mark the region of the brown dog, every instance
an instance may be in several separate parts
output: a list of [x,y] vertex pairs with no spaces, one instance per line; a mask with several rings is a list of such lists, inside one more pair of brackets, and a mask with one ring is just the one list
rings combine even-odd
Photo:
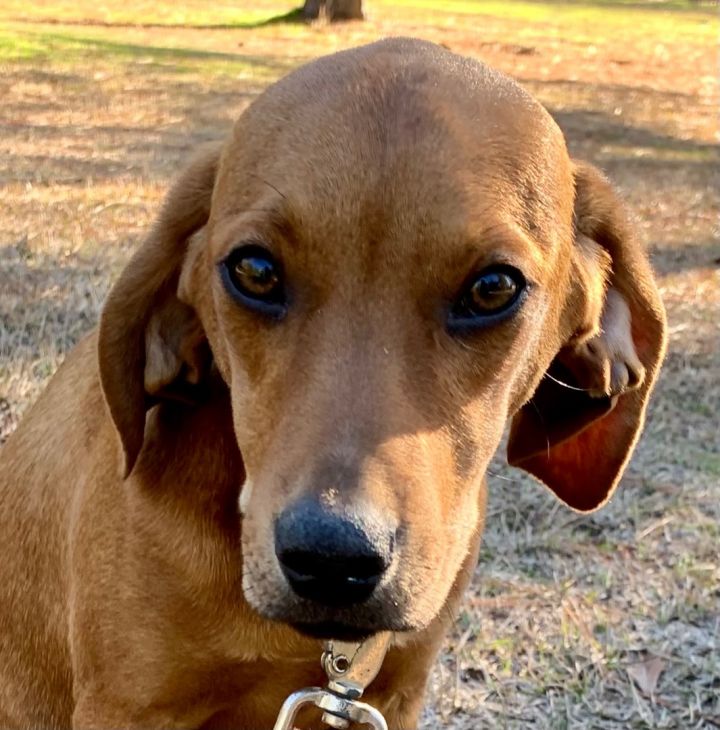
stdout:
[[396,632],[395,644],[368,696],[395,729],[416,727],[428,672],[476,563],[485,503],[484,472],[510,418],[509,460],[537,476],[575,510],[592,510],[608,500],[633,449],[664,350],[664,314],[647,260],[609,183],[593,168],[570,160],[561,133],[549,115],[516,84],[482,65],[422,41],[390,40],[318,60],[271,87],[244,113],[222,149],[205,152],[176,180],[152,230],[108,297],[99,328],[75,349],[2,452],[0,499],[0,728],[271,728],[285,695],[323,680],[318,661],[322,637],[362,636],[386,629]]

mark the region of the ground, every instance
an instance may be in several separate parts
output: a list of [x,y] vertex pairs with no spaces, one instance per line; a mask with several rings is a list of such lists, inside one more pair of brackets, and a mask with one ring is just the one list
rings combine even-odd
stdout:
[[248,12],[232,1],[88,0],[2,0],[0,22],[0,441],[7,437],[71,345],[95,323],[105,293],[152,218],[170,178],[199,141],[221,137],[239,112],[270,82],[309,58],[388,35],[418,35],[484,60],[515,77],[547,106],[567,135],[571,152],[602,167],[624,195],[648,244],[669,316],[670,348],[642,441],[613,503],[594,515],[580,516],[559,505],[541,487],[505,466],[500,453],[491,471],[488,527],[477,577],[433,675],[424,728],[480,729],[487,728],[720,728],[720,441],[718,434],[720,403],[720,239],[720,171],[717,141],[716,8],[699,3],[597,2],[593,4],[451,0],[367,0],[367,22],[334,26],[272,21],[292,9],[292,3],[257,0]]

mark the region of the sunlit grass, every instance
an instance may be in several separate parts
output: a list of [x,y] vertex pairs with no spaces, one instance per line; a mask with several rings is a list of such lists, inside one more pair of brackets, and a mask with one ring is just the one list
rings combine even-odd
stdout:
[[4,29],[0,29],[0,61],[39,60],[48,56],[51,50],[41,37],[21,32],[8,30]]
[[[194,0],[180,4],[142,0],[113,0],[100,4],[84,0],[43,0],[31,4],[21,0],[4,0],[0,6],[0,63],[42,61],[58,67],[87,62],[119,66],[140,63],[176,74],[203,74],[270,81],[304,60],[302,45],[316,34],[309,25],[281,22],[300,3],[289,0],[260,0],[251,4],[222,0],[211,4]],[[481,34],[492,18],[502,22],[515,41],[533,43],[538,34],[568,42],[600,45],[608,41],[646,42],[648,37],[697,43],[708,47],[715,41],[720,25],[716,17],[705,6],[680,0],[643,6],[623,0],[601,0],[591,3],[572,0],[563,3],[489,0],[366,0],[366,11],[371,21],[376,17],[394,27],[411,21],[421,36],[423,27],[436,30],[464,23]],[[253,41],[279,32],[298,48],[289,45],[287,57],[253,56],[234,51],[251,32]],[[215,47],[218,39],[206,38],[200,50],[180,35],[189,29],[213,29],[238,33],[238,42]],[[168,34],[148,36],[148,28],[168,27]],[[358,25],[358,42],[362,42],[367,26]]]
[[477,24],[478,32],[482,32],[483,24],[490,18],[504,19],[533,25],[533,32],[561,29],[565,40],[576,38],[599,42],[620,32],[624,37],[647,37],[651,35],[668,40],[675,38],[694,38],[710,40],[717,37],[719,24],[715,13],[696,4],[692,8],[686,3],[658,3],[642,7],[637,3],[602,0],[593,3],[577,2],[539,2],[488,0],[379,0],[378,6],[396,16],[405,15],[406,19],[443,21],[449,18],[451,22],[457,22],[453,16],[465,16],[465,22]]
[[[711,4],[693,3],[683,0],[642,4],[631,0],[612,0],[549,2],[486,0],[368,0],[365,4],[367,15],[381,14],[389,18],[435,23],[456,22],[456,16],[464,17],[466,22],[477,22],[480,32],[485,18],[490,17],[562,28],[569,33],[592,33],[602,38],[603,34],[622,31],[623,35],[658,34],[667,39],[678,37],[693,37],[709,39],[718,35],[717,15]],[[211,3],[189,0],[182,3],[152,2],[148,0],[114,0],[101,4],[83,0],[47,0],[31,3],[20,0],[4,0],[0,8],[0,22],[79,24],[186,27],[191,28],[260,28],[269,21],[280,18],[298,7],[302,2],[266,0],[250,3],[221,0]]]
[[137,64],[148,67],[156,67],[170,73],[195,73],[256,79],[269,81],[277,77],[298,63],[291,58],[256,57],[237,53],[227,53],[190,48],[122,42],[117,32],[110,32],[106,29],[88,28],[82,31],[74,30],[51,31],[21,28],[0,29],[0,62],[35,62],[48,61],[61,66],[72,65],[80,63],[101,62],[112,65],[123,64]]
[[152,25],[217,26],[255,23],[275,14],[284,12],[293,7],[292,3],[262,1],[250,3],[242,3],[231,0],[219,0],[209,3],[198,0],[184,0],[178,3],[158,2],[151,0],[130,0],[123,2],[116,0],[100,3],[83,0],[39,0],[35,2],[26,2],[22,0],[4,0],[0,6],[0,19],[16,21],[48,21],[72,23],[85,22],[94,22],[110,24]]

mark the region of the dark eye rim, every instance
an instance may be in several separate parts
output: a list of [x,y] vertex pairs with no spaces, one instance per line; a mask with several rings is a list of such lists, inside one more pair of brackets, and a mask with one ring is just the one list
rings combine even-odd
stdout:
[[[287,296],[284,283],[284,272],[281,264],[269,249],[261,243],[251,241],[239,245],[229,252],[218,264],[221,280],[226,291],[232,298],[247,308],[274,319],[281,319],[286,315],[288,307]],[[255,256],[265,258],[273,263],[278,268],[278,279],[279,283],[277,289],[279,295],[277,299],[262,299],[245,292],[235,282],[232,273],[232,269],[239,259],[249,256]]]
[[[530,285],[521,271],[514,266],[507,264],[492,264],[476,271],[468,277],[461,290],[460,294],[450,306],[447,316],[447,328],[451,334],[461,334],[495,326],[512,317],[520,308],[527,297]],[[466,313],[462,311],[463,305],[473,285],[479,277],[489,273],[506,273],[518,283],[518,290],[512,299],[500,309],[489,313]]]

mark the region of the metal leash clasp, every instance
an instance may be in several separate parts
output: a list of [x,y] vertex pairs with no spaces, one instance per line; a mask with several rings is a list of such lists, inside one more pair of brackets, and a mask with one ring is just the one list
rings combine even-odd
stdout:
[[293,730],[293,723],[299,711],[305,706],[312,705],[323,710],[322,722],[326,725],[337,730],[347,730],[353,723],[370,725],[375,730],[389,730],[386,721],[377,709],[359,700],[368,685],[374,680],[381,668],[390,640],[390,633],[380,633],[362,642],[328,641],[320,661],[328,678],[327,688],[312,687],[290,694],[281,709],[273,730]]

